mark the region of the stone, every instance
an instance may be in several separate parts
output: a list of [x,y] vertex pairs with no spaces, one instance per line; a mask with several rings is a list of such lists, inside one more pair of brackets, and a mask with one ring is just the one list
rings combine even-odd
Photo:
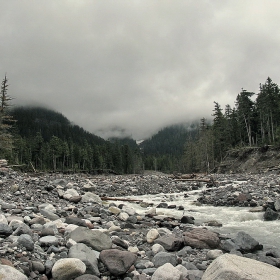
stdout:
[[134,208],[126,205],[125,204],[122,208],[122,211],[127,213],[128,215],[132,216],[136,214],[136,212]]
[[184,243],[186,246],[190,246],[195,248],[204,249],[213,249],[218,248],[219,244],[220,244],[220,240],[217,234],[213,232],[203,228],[196,228],[192,230],[187,232],[184,232]]
[[124,241],[124,240],[117,236],[112,236],[111,238],[113,243],[117,245],[118,246],[119,246],[125,249],[128,249],[128,245],[127,242]]
[[2,237],[6,237],[12,234],[13,233],[13,229],[9,226],[7,224],[1,223],[0,224],[0,236]]
[[28,277],[26,276],[22,273],[16,269],[10,266],[6,265],[0,265],[0,279],[3,280],[28,280]]
[[75,278],[75,280],[100,280],[100,278],[94,275],[89,274],[85,274],[83,275],[82,275],[78,277]]
[[181,223],[192,224],[194,224],[194,218],[190,216],[183,216],[180,220]]
[[31,237],[31,236],[27,234],[23,234],[21,235],[20,235],[17,241],[18,243],[19,244],[24,247],[29,251],[33,251],[34,247],[34,242]]
[[62,258],[64,259],[60,259],[53,265],[52,270],[52,275],[54,279],[55,280],[66,280],[73,279],[85,273],[86,269],[86,265],[80,260],[75,258]]
[[182,280],[183,278],[183,273],[171,264],[170,263],[166,263],[158,268],[154,273],[152,276],[151,280]]
[[81,201],[82,197],[83,196],[73,196],[69,198],[69,202],[77,203]]
[[146,238],[148,243],[153,243],[156,238],[158,238],[159,234],[158,230],[156,229],[150,229],[147,234]]
[[110,206],[108,209],[108,211],[115,215],[118,215],[121,211],[118,207],[114,206]]
[[86,266],[86,273],[93,274],[97,276],[99,276],[100,275],[98,267],[98,261],[96,256],[94,252],[91,248],[86,245],[82,243],[77,243],[70,248],[68,255],[69,258],[76,258],[81,260]]
[[92,202],[98,204],[100,204],[101,206],[102,202],[101,198],[97,195],[93,193],[89,192],[87,192],[83,195],[82,196],[82,200],[80,201],[85,202]]
[[21,223],[12,234],[12,235],[16,236],[20,236],[22,234],[29,234],[31,237],[33,234],[33,233],[29,226],[27,224],[23,223]]
[[176,270],[177,268],[182,274],[183,278],[186,278],[187,277],[189,273],[188,274],[188,269],[182,265],[180,264],[176,266]]
[[84,184],[82,188],[85,192],[91,192],[95,191],[97,186],[93,184],[87,183],[88,184]]
[[112,274],[116,276],[122,275],[128,271],[130,267],[134,264],[137,259],[137,255],[133,253],[116,249],[112,249],[108,250],[105,250],[101,251],[99,258],[105,265],[110,272]]
[[154,244],[152,247],[152,251],[154,255],[155,255],[160,252],[164,252],[165,250],[163,246],[159,244]]
[[177,264],[177,259],[175,255],[171,253],[163,252],[159,252],[153,257],[152,262],[154,263],[155,267],[159,267],[167,263],[171,263],[174,266],[178,265]]
[[129,215],[125,212],[121,212],[118,216],[119,219],[123,221],[127,221],[127,220],[129,217]]
[[87,227],[87,225],[85,221],[77,217],[72,216],[68,216],[67,218],[66,216],[65,223],[69,224],[73,224],[78,226]]
[[74,189],[67,189],[63,195],[63,198],[67,200],[68,200],[72,197],[75,196],[79,196],[79,193]]
[[212,260],[213,260],[222,255],[223,255],[223,251],[221,250],[216,249],[214,250],[209,250],[206,255],[207,259]]
[[56,211],[56,209],[52,204],[48,203],[45,203],[41,204],[37,207],[41,210],[42,209],[55,213]]
[[57,237],[53,236],[43,236],[45,237],[41,237],[39,240],[40,245],[43,246],[56,246],[58,245],[58,241]]
[[230,254],[224,254],[213,261],[202,276],[202,280],[222,280],[226,279],[243,280],[262,280],[266,279],[273,280],[280,280],[280,270],[277,268],[268,264],[264,263],[251,259]]
[[43,263],[38,261],[32,261],[32,270],[34,271],[38,271],[40,273],[44,273],[45,271],[45,267]]
[[267,221],[277,220],[279,218],[279,214],[270,208],[268,207],[265,212],[264,215],[264,220]]
[[92,230],[82,227],[78,227],[72,231],[68,237],[72,239],[78,243],[83,243],[95,250],[100,252],[100,251],[104,250],[109,249],[112,247],[112,241],[108,235],[98,230]]
[[155,242],[163,246],[165,250],[170,251],[176,251],[180,250],[183,247],[184,243],[182,238],[179,238],[174,235],[165,235],[155,240]]
[[280,199],[279,198],[275,200],[274,205],[275,208],[278,213],[280,210]]
[[40,213],[45,217],[52,221],[54,221],[60,218],[59,216],[52,211],[50,211],[46,209],[40,209]]
[[4,224],[8,225],[8,223],[7,219],[4,214],[0,214],[0,224]]
[[243,253],[253,252],[257,250],[260,250],[264,247],[252,237],[248,234],[242,231],[240,233],[239,231],[235,239],[233,239],[233,242],[238,246],[239,250]]

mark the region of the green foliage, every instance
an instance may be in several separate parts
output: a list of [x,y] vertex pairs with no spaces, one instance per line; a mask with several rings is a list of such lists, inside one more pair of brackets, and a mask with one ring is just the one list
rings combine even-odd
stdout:
[[265,83],[260,85],[260,91],[255,101],[251,98],[256,94],[243,89],[237,96],[235,105],[236,107],[232,109],[228,104],[225,108],[225,113],[223,113],[220,104],[214,101],[214,106],[213,121],[206,131],[204,128],[204,120],[201,125],[202,128],[197,139],[187,139],[184,155],[184,166],[186,172],[205,171],[205,157],[211,171],[218,163],[222,161],[228,149],[245,146],[270,145],[280,145],[280,91],[278,85],[268,77]]
[[18,107],[11,111],[14,118],[18,119],[16,125],[15,146],[13,150],[13,161],[18,164],[24,164],[30,171],[33,166],[36,170],[55,171],[72,171],[76,172],[80,171],[97,173],[102,172],[113,172],[119,174],[137,172],[141,171],[137,167],[142,159],[139,155],[139,150],[136,149],[137,146],[134,140],[136,146],[132,145],[133,141],[129,141],[133,148],[124,145],[122,141],[113,143],[105,140],[84,130],[84,129],[76,125],[71,124],[68,119],[61,114],[45,108],[35,107]]

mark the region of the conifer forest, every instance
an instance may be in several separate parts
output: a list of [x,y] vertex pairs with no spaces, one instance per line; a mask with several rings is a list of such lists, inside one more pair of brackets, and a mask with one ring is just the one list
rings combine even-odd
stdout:
[[268,77],[264,83],[259,85],[259,92],[255,93],[244,89],[239,92],[233,105],[227,104],[223,109],[217,100],[213,102],[213,111],[211,116],[201,116],[200,120],[190,123],[186,120],[184,124],[178,124],[164,128],[154,135],[138,144],[132,138],[113,138],[105,140],[72,123],[60,113],[42,107],[11,107],[13,98],[9,95],[8,80],[5,76],[1,84],[0,117],[0,158],[6,158],[10,165],[18,166],[22,171],[32,171],[77,172],[126,174],[135,173],[141,173],[145,170],[154,170],[168,173],[177,172],[187,173],[194,172],[210,172],[224,159],[228,150],[241,148],[247,146],[253,147],[274,146],[280,146],[280,93],[278,85]]

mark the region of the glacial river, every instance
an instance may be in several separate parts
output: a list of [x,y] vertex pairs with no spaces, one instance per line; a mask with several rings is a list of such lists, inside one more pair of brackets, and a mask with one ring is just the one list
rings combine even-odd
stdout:
[[[276,248],[280,249],[280,220],[272,221],[264,221],[263,216],[264,212],[258,212],[256,213],[248,211],[253,208],[245,207],[227,207],[203,205],[199,206],[195,204],[199,195],[199,191],[189,191],[189,192],[168,194],[147,195],[139,196],[130,196],[129,198],[142,200],[148,203],[153,203],[155,207],[161,202],[165,202],[169,205],[183,206],[184,210],[157,208],[156,210],[157,216],[162,214],[170,217],[180,218],[184,215],[194,217],[195,221],[195,225],[205,226],[203,223],[214,220],[222,224],[222,227],[211,227],[207,226],[208,229],[234,237],[237,232],[243,231],[249,234],[266,248]],[[138,204],[125,202],[126,205],[130,205],[135,209],[138,214],[143,215],[151,208],[143,208]],[[184,198],[185,193],[189,196]]]

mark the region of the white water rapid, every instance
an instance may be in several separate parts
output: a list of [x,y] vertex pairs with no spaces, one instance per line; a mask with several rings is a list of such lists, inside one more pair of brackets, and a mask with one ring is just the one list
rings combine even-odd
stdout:
[[[204,223],[214,220],[222,224],[222,227],[211,227],[207,226],[208,229],[234,237],[237,232],[243,231],[249,234],[266,248],[276,248],[280,249],[280,220],[272,221],[264,221],[263,216],[264,212],[256,212],[258,213],[248,212],[253,208],[247,207],[227,207],[203,205],[199,206],[196,203],[200,191],[188,191],[188,192],[168,194],[147,195],[139,196],[129,196],[129,198],[142,200],[148,203],[153,203],[155,208],[160,202],[165,202],[169,205],[183,206],[185,211],[174,209],[157,208],[156,211],[157,215],[165,215],[169,217],[181,218],[183,215],[195,217],[195,225],[199,225],[204,226]],[[125,202],[126,205],[131,205],[139,215],[144,214],[152,207],[143,208],[138,204]],[[188,194],[188,197],[184,198],[184,194]]]

